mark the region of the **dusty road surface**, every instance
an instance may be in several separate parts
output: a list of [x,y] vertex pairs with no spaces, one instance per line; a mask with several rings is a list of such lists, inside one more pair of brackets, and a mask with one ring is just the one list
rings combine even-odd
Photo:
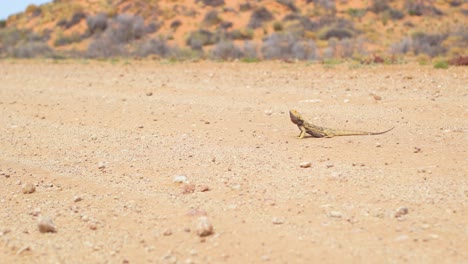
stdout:
[[[64,61],[7,61],[0,61],[0,257],[3,263],[313,263],[466,263],[468,256],[468,154],[468,68],[453,68],[438,70],[418,64],[356,67],[345,64],[329,68],[319,64],[249,63],[233,62],[164,63],[151,61],[111,62]],[[300,130],[289,121],[288,108],[295,108],[314,124],[336,128],[370,131],[381,131],[396,126],[384,135],[297,139]],[[38,222],[48,218],[54,223],[47,232],[39,232]]]

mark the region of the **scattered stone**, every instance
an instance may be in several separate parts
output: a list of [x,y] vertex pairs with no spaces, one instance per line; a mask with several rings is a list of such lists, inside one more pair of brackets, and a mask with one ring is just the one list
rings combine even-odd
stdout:
[[409,239],[409,236],[407,235],[401,235],[397,237],[396,236],[395,241],[404,241]]
[[379,101],[383,98],[382,97],[373,93],[369,94],[377,101]]
[[196,228],[196,232],[199,237],[205,237],[210,235],[213,234],[213,227],[209,220],[206,216],[203,216],[198,219],[198,223]]
[[23,194],[29,194],[34,193],[36,189],[35,187],[36,186],[31,183],[24,183],[26,184],[22,185],[22,190]]
[[164,236],[168,236],[172,235],[172,231],[169,229],[168,229],[164,231],[163,234]]
[[146,96],[152,96],[153,94],[153,92],[149,91],[147,93],[146,91]]
[[35,208],[30,214],[34,216],[39,216],[41,212],[41,209],[39,208]]
[[23,247],[16,252],[16,255],[19,255],[26,251],[30,251],[31,250],[30,246],[25,246]]
[[283,218],[275,217],[272,218],[272,223],[276,225],[279,225],[284,223],[285,221]]
[[334,167],[334,165],[329,163],[330,164],[326,164],[326,168],[330,168]]
[[104,162],[99,162],[98,165],[98,169],[101,169],[102,170],[106,168],[106,164],[105,166]]
[[187,213],[188,216],[206,216],[207,214],[207,212],[205,210],[197,208],[192,208],[194,209],[190,209]]
[[202,185],[199,187],[201,193],[202,192],[206,192],[210,190],[210,187],[206,185]]
[[272,110],[266,110],[264,111],[265,115],[269,116],[272,115]]
[[307,168],[311,167],[312,163],[311,165],[311,162],[302,162],[301,164],[300,162],[300,167],[303,168]]
[[408,214],[409,212],[408,208],[406,207],[400,207],[400,209],[399,207],[395,213],[395,218],[399,218],[403,216]]
[[195,189],[195,185],[194,184],[190,184],[184,183],[182,186],[182,194],[189,194],[194,193]]
[[91,138],[91,140],[95,141],[99,138],[95,135],[92,135]]
[[173,182],[176,183],[188,183],[188,180],[186,176],[182,175],[176,175],[175,177],[174,175]]
[[96,230],[97,228],[97,224],[94,222],[92,222],[88,224],[89,229],[92,230]]
[[52,220],[48,217],[41,217],[38,222],[38,227],[40,232],[42,233],[46,233],[50,232],[54,233],[56,232],[56,228],[55,225]]
[[378,143],[377,141],[376,146],[377,147],[382,147],[381,143]]
[[82,201],[82,198],[79,196],[74,196],[73,201],[76,202]]
[[330,211],[328,215],[329,215],[329,217],[337,218],[341,218],[342,217],[342,213],[338,211]]
[[414,146],[414,151],[412,152],[416,153],[420,153],[421,152],[421,148],[416,146],[415,148]]

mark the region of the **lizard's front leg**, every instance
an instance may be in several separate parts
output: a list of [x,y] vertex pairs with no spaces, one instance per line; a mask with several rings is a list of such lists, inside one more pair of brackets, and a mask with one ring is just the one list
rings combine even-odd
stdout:
[[300,133],[297,137],[298,139],[302,139],[304,136],[306,132],[306,130],[304,126],[298,126],[301,132]]

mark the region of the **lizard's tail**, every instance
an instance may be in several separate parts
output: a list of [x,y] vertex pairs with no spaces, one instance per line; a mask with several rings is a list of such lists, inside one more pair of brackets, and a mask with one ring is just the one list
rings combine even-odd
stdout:
[[335,136],[344,136],[363,135],[377,135],[386,133],[395,128],[393,127],[385,131],[379,132],[368,132],[362,131],[344,130],[333,130],[331,131],[334,137]]

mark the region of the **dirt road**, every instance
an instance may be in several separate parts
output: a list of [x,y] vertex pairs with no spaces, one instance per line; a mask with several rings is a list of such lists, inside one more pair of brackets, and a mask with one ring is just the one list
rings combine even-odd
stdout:
[[[443,71],[420,65],[356,66],[345,64],[329,68],[319,64],[253,63],[168,63],[144,61],[91,62],[87,61],[23,61],[5,60],[0,62],[0,249],[0,258],[9,263],[381,263],[462,263],[468,259],[468,172],[467,152],[468,106],[468,69],[453,67]],[[390,133],[374,136],[295,139],[300,131],[289,121],[288,108],[295,108],[314,124],[335,128],[370,131],[381,131],[396,126]],[[212,225],[214,233],[204,237],[198,236],[199,221],[204,215]],[[38,221],[48,216],[55,225],[56,233],[39,233]],[[35,187],[34,193],[24,193],[28,183]],[[310,168],[300,168],[304,162],[310,162]]]

